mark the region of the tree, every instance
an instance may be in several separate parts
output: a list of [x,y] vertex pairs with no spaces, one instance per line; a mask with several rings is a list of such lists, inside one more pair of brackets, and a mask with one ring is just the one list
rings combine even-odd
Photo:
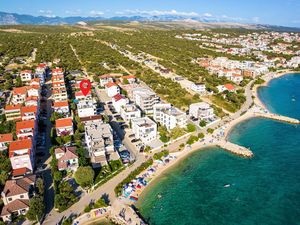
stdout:
[[204,133],[199,133],[198,136],[199,139],[201,139],[205,137]]
[[188,125],[187,123],[187,131],[191,133],[192,132],[196,131],[196,126],[193,124],[189,123]]
[[129,84],[129,83],[128,79],[124,78],[123,80],[123,84]]
[[22,81],[20,76],[17,76],[16,81],[16,87],[22,87],[23,85]]
[[199,124],[200,127],[205,127],[207,123],[205,120],[201,120]]
[[31,220],[29,221],[34,221],[38,219],[39,221],[42,217],[45,209],[44,201],[42,196],[37,195],[30,199],[29,206],[30,207],[29,210],[26,215],[27,219]]
[[75,180],[80,186],[84,188],[86,187],[90,187],[93,183],[94,178],[95,174],[94,170],[89,166],[84,166],[86,167],[79,167],[75,173],[74,176]]
[[211,134],[214,132],[214,129],[210,128],[209,129],[208,127],[207,132]]
[[38,178],[36,182],[36,184],[37,190],[39,195],[43,195],[44,193],[44,183],[42,178]]

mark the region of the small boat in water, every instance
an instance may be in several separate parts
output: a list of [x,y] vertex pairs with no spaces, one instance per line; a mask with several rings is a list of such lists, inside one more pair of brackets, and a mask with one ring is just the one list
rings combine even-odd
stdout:
[[223,186],[226,188],[232,186],[229,184],[227,184]]

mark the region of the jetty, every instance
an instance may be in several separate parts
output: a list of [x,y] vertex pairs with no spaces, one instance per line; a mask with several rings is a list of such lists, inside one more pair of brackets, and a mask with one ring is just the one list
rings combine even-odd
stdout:
[[254,156],[253,152],[249,149],[247,148],[230,142],[225,140],[222,140],[215,144],[223,149],[235,154],[238,155],[249,158]]
[[300,121],[297,119],[291,118],[289,117],[276,114],[267,112],[268,113],[255,112],[254,115],[258,117],[262,117],[271,119],[276,120],[283,122],[294,124],[300,124]]

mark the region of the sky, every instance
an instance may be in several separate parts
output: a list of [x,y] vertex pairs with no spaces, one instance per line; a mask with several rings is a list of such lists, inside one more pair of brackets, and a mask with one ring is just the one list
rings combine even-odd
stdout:
[[52,17],[57,16],[65,17],[72,16],[100,16],[104,17],[140,15],[142,16],[165,15],[180,15],[189,18],[204,18],[219,21],[227,21],[245,23],[253,23],[300,27],[300,0],[50,0],[25,0],[0,0],[0,11],[13,13],[26,14],[37,16],[39,15]]

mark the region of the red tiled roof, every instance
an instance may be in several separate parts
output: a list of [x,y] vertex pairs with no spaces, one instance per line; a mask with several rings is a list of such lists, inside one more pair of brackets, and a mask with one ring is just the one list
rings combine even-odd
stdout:
[[26,98],[26,101],[30,101],[33,100],[38,101],[38,97],[36,96],[30,96]]
[[21,168],[15,169],[12,170],[12,175],[15,176],[19,176],[24,175],[31,172],[32,171],[25,167]]
[[235,87],[231,84],[225,84],[224,86],[226,89],[232,91],[230,90],[235,90]]
[[22,105],[20,104],[16,104],[18,105],[7,105],[5,106],[5,110],[9,111],[10,110],[20,110]]
[[113,86],[117,86],[117,84],[113,82],[110,82],[105,85],[108,89],[109,88]]
[[41,68],[45,68],[47,65],[43,63],[40,63],[37,67]]
[[63,72],[62,68],[55,68],[57,69],[52,69],[52,73],[62,73]]
[[25,114],[26,113],[34,112],[35,114],[37,111],[37,106],[23,106],[21,109],[21,115]]
[[8,133],[6,134],[0,134],[0,143],[9,142],[13,141],[13,137],[12,133]]
[[28,87],[26,86],[22,87],[17,87],[13,89],[13,94],[21,95],[25,95],[27,91]]
[[22,73],[32,73],[32,70],[24,70],[22,71],[20,72]]
[[9,157],[11,157],[13,155],[14,151],[24,149],[31,149],[32,145],[32,140],[30,139],[22,139],[24,140],[19,140],[11,142],[9,146]]
[[137,77],[133,75],[126,75],[128,76],[124,76],[121,78],[126,79],[135,79]]
[[67,101],[64,101],[60,102],[54,102],[53,107],[56,108],[69,106]]
[[16,132],[19,133],[19,131],[23,129],[27,129],[32,128],[32,130],[35,126],[35,120],[30,120],[26,121],[21,121],[16,123]]
[[73,125],[72,120],[72,118],[64,118],[56,120],[56,126],[55,126],[56,128],[65,127],[71,126]]
[[124,99],[124,97],[120,94],[118,94],[114,96],[113,97],[116,102],[122,99]]
[[12,213],[22,209],[28,209],[29,207],[29,200],[18,199],[11,202],[4,206],[1,212],[1,216],[4,216],[12,214]]

